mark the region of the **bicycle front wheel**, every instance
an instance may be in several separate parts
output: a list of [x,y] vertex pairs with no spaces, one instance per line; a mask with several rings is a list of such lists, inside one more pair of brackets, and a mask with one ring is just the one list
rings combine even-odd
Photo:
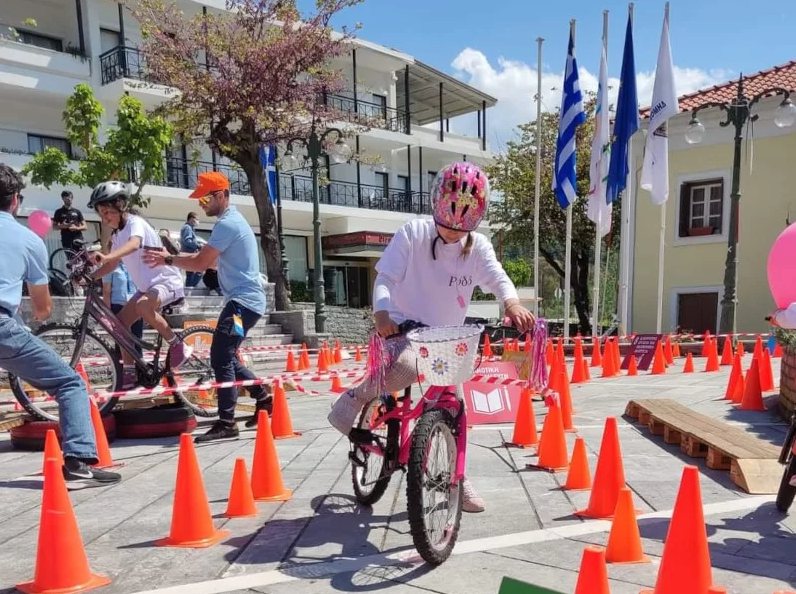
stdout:
[[[55,351],[69,366],[78,371],[86,382],[89,395],[95,401],[102,416],[110,414],[118,400],[118,396],[107,397],[97,396],[97,392],[115,392],[121,388],[122,370],[114,349],[91,330],[87,329],[86,334],[81,338],[79,328],[69,325],[52,323],[41,326],[34,332],[35,336],[43,341]],[[16,376],[9,374],[10,382],[14,395],[24,409],[36,419],[48,421],[59,421],[59,407],[53,398]],[[31,370],[31,375],[35,374],[35,370]]]
[[407,508],[410,530],[415,547],[422,558],[431,565],[440,565],[450,556],[458,536],[462,511],[462,480],[455,487],[451,484],[456,472],[457,444],[453,431],[456,423],[449,411],[442,409],[432,409],[421,416],[414,429],[407,474]]
[[210,362],[210,347],[212,343],[214,328],[207,326],[194,326],[181,333],[182,340],[194,349],[192,355],[178,371],[168,373],[166,377],[170,387],[185,386],[174,394],[198,416],[208,418],[218,416],[218,398],[216,389],[200,390],[190,388],[192,383],[193,385],[216,381]]

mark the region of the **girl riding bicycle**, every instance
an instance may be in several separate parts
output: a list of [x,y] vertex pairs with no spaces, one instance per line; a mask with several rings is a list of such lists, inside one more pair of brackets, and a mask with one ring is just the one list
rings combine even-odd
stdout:
[[[489,180],[478,166],[467,162],[457,162],[447,166],[438,173],[431,189],[433,220],[417,219],[408,222],[396,232],[376,266],[377,276],[374,286],[374,312],[376,331],[385,340],[389,364],[382,370],[370,364],[368,377],[358,385],[344,393],[334,402],[328,420],[339,432],[348,435],[361,409],[373,399],[383,394],[402,391],[417,380],[415,357],[404,335],[410,328],[420,326],[463,325],[475,286],[496,295],[504,305],[505,314],[521,332],[533,327],[534,317],[519,301],[516,290],[497,258],[489,239],[475,231],[485,216],[490,196]],[[466,477],[463,483],[463,512],[481,512],[485,506]],[[376,358],[372,351],[368,359],[373,362]]]
[[[93,274],[94,278],[101,278],[115,269],[123,261],[137,290],[118,314],[119,319],[130,329],[141,318],[169,343],[170,368],[176,370],[188,360],[193,350],[179,339],[159,312],[164,307],[184,297],[183,279],[179,270],[173,266],[152,268],[143,261],[141,254],[148,249],[160,250],[162,246],[159,236],[147,221],[133,212],[129,206],[130,195],[126,184],[116,181],[108,181],[98,185],[91,194],[88,206],[95,209],[103,221],[113,229],[111,250],[109,254],[96,253],[95,258],[100,268]],[[122,390],[132,389],[137,384],[137,376],[133,359],[130,354],[123,350],[124,371]]]

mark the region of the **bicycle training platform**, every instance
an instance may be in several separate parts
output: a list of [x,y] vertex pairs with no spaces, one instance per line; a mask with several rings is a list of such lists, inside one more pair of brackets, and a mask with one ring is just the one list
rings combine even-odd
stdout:
[[[432,569],[418,561],[409,533],[404,476],[394,474],[384,497],[372,508],[359,507],[353,500],[347,442],[325,420],[331,403],[330,383],[304,381],[301,385],[322,395],[289,392],[289,410],[297,438],[274,440],[285,487],[294,491],[287,502],[257,502],[257,517],[224,518],[236,458],[244,458],[251,476],[255,433],[242,425],[240,440],[196,445],[195,450],[215,527],[231,532],[214,546],[196,549],[155,546],[170,532],[180,438],[112,441],[111,452],[124,480],[115,486],[69,492],[91,571],[112,579],[111,584],[94,591],[113,594],[298,593],[360,592],[497,594],[504,576],[563,593],[573,593],[584,548],[591,544],[606,546],[610,522],[575,515],[589,505],[590,491],[563,491],[566,474],[525,469],[534,460],[531,449],[507,448],[502,444],[512,439],[513,425],[477,425],[469,431],[468,474],[487,504],[485,513],[464,515],[455,552],[443,565]],[[571,456],[577,436],[583,437],[593,480],[607,416],[616,417],[624,475],[637,510],[642,546],[652,563],[608,566],[612,594],[636,594],[643,588],[654,588],[669,522],[685,464],[697,465],[714,582],[732,593],[769,593],[796,588],[796,517],[776,512],[773,494],[751,495],[735,484],[726,469],[713,469],[624,414],[629,403],[661,398],[729,425],[775,449],[781,444],[788,426],[775,414],[774,397],[767,398],[768,412],[740,411],[723,401],[730,367],[711,373],[682,374],[682,358],[664,374],[600,379],[571,386],[575,432],[566,432],[567,452]],[[6,431],[0,437],[0,594],[12,592],[15,585],[34,577],[42,495],[42,453],[13,450]],[[542,428],[548,409],[538,400],[533,404],[538,428]],[[200,421],[196,433],[207,430],[209,423]],[[779,378],[779,359],[774,360],[774,377]],[[743,369],[748,369],[752,357],[746,356]]]

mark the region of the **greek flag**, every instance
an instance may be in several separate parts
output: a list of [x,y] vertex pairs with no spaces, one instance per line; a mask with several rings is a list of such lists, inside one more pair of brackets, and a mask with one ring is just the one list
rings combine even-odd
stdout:
[[586,119],[579,82],[577,62],[575,57],[573,33],[570,31],[567,59],[564,79],[558,136],[552,185],[559,203],[564,210],[571,205],[577,197],[576,182],[576,128],[584,123]]
[[269,195],[269,199],[272,205],[276,205],[278,188],[278,173],[276,167],[276,146],[272,144],[267,146],[261,145],[259,150],[261,163],[266,174],[266,181]]

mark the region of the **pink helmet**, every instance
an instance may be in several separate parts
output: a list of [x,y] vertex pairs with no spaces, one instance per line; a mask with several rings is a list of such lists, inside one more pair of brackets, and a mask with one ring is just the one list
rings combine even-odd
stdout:
[[473,163],[465,162],[455,162],[444,167],[435,177],[431,190],[431,201],[434,220],[436,224],[452,230],[463,231],[474,231],[485,216],[490,196],[490,187],[488,178],[482,170]]

